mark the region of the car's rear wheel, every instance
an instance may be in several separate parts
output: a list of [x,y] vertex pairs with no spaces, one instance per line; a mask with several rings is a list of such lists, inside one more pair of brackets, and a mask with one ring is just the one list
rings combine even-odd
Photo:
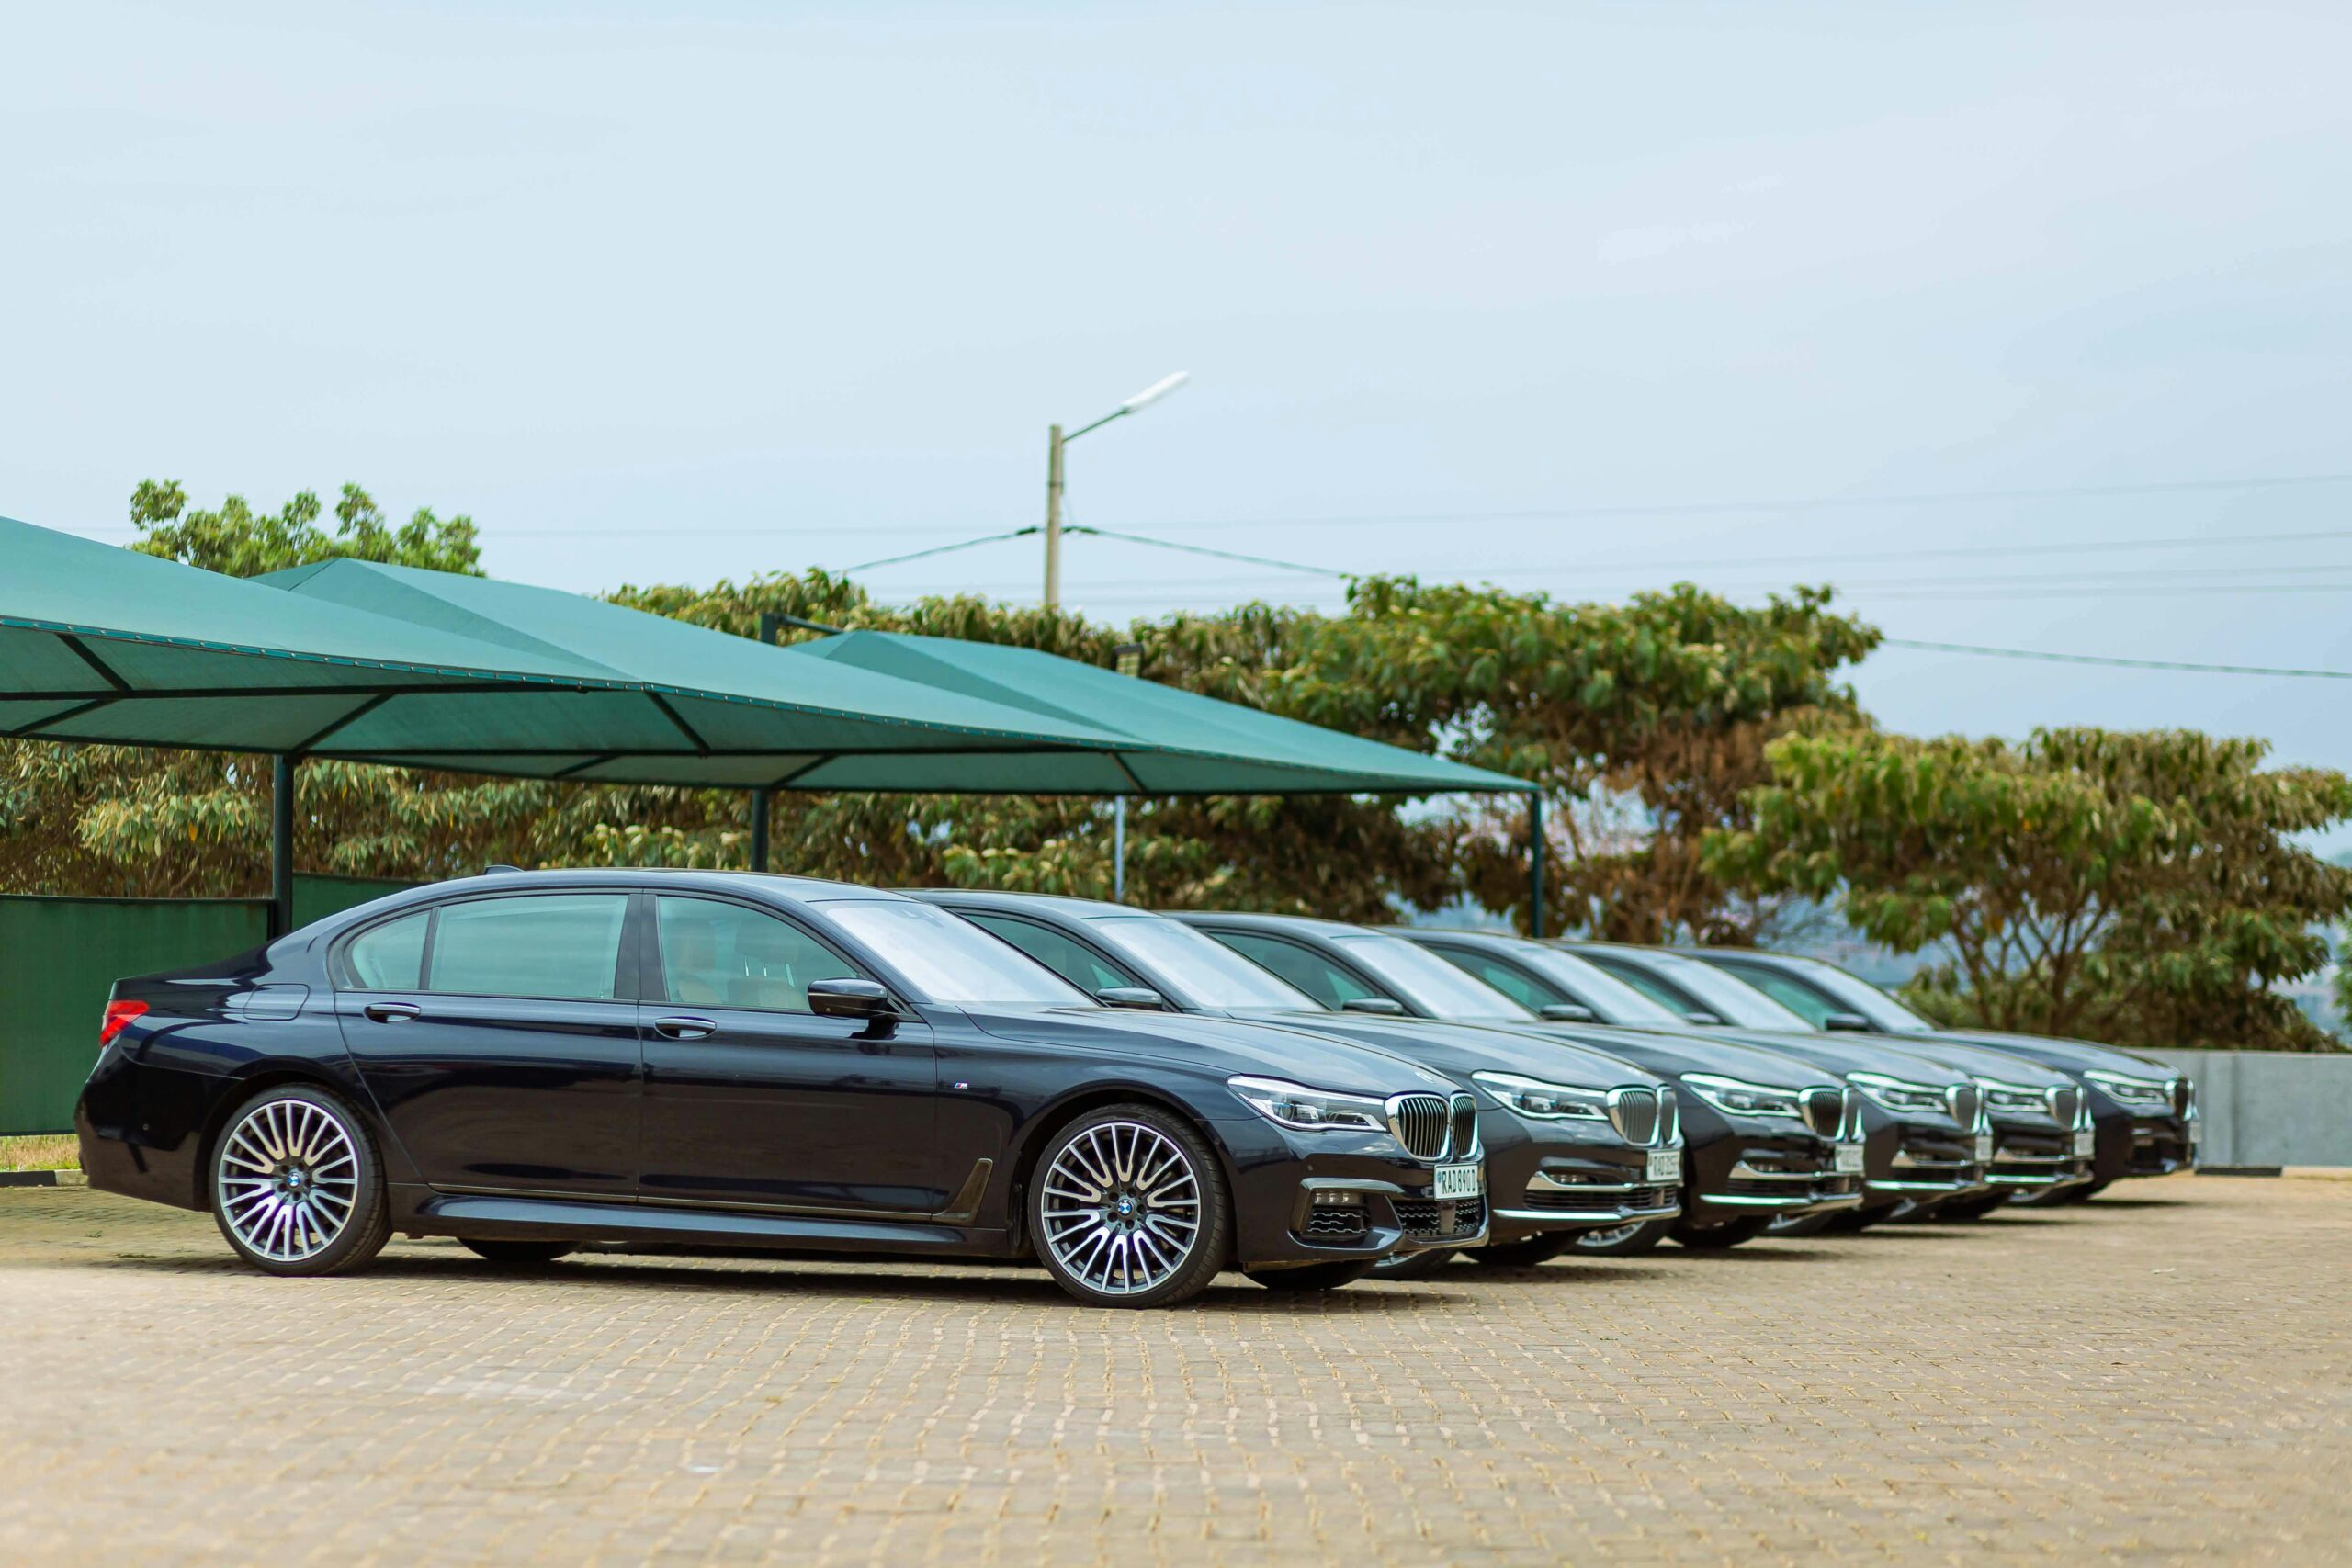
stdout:
[[1676,1222],[1672,1233],[1674,1239],[1684,1247],[1698,1250],[1721,1250],[1742,1245],[1764,1234],[1770,1221],[1767,1215],[1747,1215],[1713,1224],[1698,1224],[1684,1220]]
[[391,1234],[379,1162],[365,1125],[356,1113],[333,1094],[304,1085],[286,1085],[261,1092],[233,1113],[214,1147],[210,1177],[210,1202],[223,1236],[244,1261],[269,1273],[292,1276],[328,1275],[359,1268],[379,1253]]
[[472,1238],[460,1238],[464,1247],[491,1263],[511,1266],[538,1265],[553,1262],[575,1251],[577,1244],[567,1242]]
[[1663,1219],[1636,1222],[1577,1233],[1571,1241],[1570,1249],[1577,1256],[1622,1257],[1646,1254],[1660,1246],[1671,1232],[1673,1222]]
[[[1284,1268],[1272,1268],[1244,1271],[1247,1278],[1268,1290],[1279,1292],[1301,1292],[1340,1289],[1375,1273],[1374,1263],[1356,1261],[1337,1261]],[[1394,1278],[1397,1276],[1380,1274],[1379,1278]]]
[[1081,1302],[1101,1306],[1148,1307],[1175,1304],[1201,1292],[1224,1265],[1230,1249],[1231,1224],[1226,1181],[1216,1156],[1189,1124],[1160,1107],[1129,1102],[1089,1112],[1049,1136],[1028,1194],[1028,1219],[1039,1259],[1062,1288]]

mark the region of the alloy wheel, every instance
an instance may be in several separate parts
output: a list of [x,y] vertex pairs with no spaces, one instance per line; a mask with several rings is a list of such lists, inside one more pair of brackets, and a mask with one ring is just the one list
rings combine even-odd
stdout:
[[1064,1145],[1045,1173],[1040,1211],[1042,1239],[1061,1269],[1088,1291],[1107,1296],[1136,1295],[1162,1287],[1184,1268],[1198,1243],[1204,1221],[1202,1184],[1186,1152],[1161,1131],[1136,1121],[1107,1121],[1086,1128]]
[[357,1206],[360,1168],[357,1151],[348,1130],[325,1108],[302,1098],[267,1100],[251,1109],[225,1134],[215,1179],[220,1220],[243,1247],[267,1261],[289,1265],[311,1259],[332,1247],[352,1221]]

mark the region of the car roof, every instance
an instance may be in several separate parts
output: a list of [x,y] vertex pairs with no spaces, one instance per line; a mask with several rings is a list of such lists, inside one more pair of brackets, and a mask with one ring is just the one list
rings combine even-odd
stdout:
[[1250,928],[1325,935],[1363,934],[1368,928],[1350,922],[1306,916],[1247,912],[1176,910],[1166,912],[1172,918],[1190,923],[1214,921],[1238,928]]
[[958,903],[981,908],[1065,915],[1078,919],[1098,915],[1151,916],[1155,912],[1114,902],[1070,896],[989,889],[908,887],[897,890],[900,895],[930,903]]

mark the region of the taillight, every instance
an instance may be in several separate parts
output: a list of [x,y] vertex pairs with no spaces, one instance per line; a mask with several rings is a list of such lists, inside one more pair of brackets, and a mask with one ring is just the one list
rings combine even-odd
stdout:
[[106,1006],[101,1024],[100,1043],[102,1049],[110,1044],[128,1024],[149,1010],[148,1003],[135,1000],[110,1000]]

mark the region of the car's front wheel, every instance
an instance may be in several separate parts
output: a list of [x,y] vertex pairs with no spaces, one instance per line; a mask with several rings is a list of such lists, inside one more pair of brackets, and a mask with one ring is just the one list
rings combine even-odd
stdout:
[[1446,1266],[1456,1256],[1453,1249],[1436,1247],[1409,1252],[1393,1253],[1371,1265],[1372,1277],[1384,1280],[1409,1280],[1426,1278]]
[[215,1145],[210,1171],[211,1204],[222,1235],[243,1260],[269,1273],[294,1276],[327,1275],[357,1269],[379,1253],[391,1234],[380,1167],[368,1131],[356,1113],[335,1096],[306,1085],[287,1085],[263,1091],[234,1112]]
[[1569,1249],[1577,1238],[1561,1231],[1540,1234],[1519,1242],[1493,1245],[1470,1250],[1466,1255],[1475,1262],[1495,1268],[1532,1268],[1552,1260]]
[[1129,1102],[1087,1113],[1048,1137],[1027,1196],[1028,1218],[1038,1258],[1062,1289],[1087,1304],[1126,1307],[1170,1306],[1197,1295],[1224,1266],[1230,1249],[1231,1224],[1227,1185],[1216,1157],[1190,1125],[1161,1107]]
[[1747,1215],[1713,1224],[1700,1224],[1684,1220],[1676,1222],[1672,1233],[1674,1239],[1684,1247],[1695,1250],[1721,1250],[1742,1245],[1765,1234],[1770,1219],[1765,1215]]
[[1621,1257],[1645,1254],[1659,1247],[1671,1232],[1673,1222],[1664,1219],[1635,1222],[1577,1233],[1571,1245],[1574,1254],[1590,1257]]
[[558,1260],[575,1250],[574,1243],[479,1238],[461,1238],[461,1245],[485,1260],[496,1264],[509,1266],[541,1265]]

